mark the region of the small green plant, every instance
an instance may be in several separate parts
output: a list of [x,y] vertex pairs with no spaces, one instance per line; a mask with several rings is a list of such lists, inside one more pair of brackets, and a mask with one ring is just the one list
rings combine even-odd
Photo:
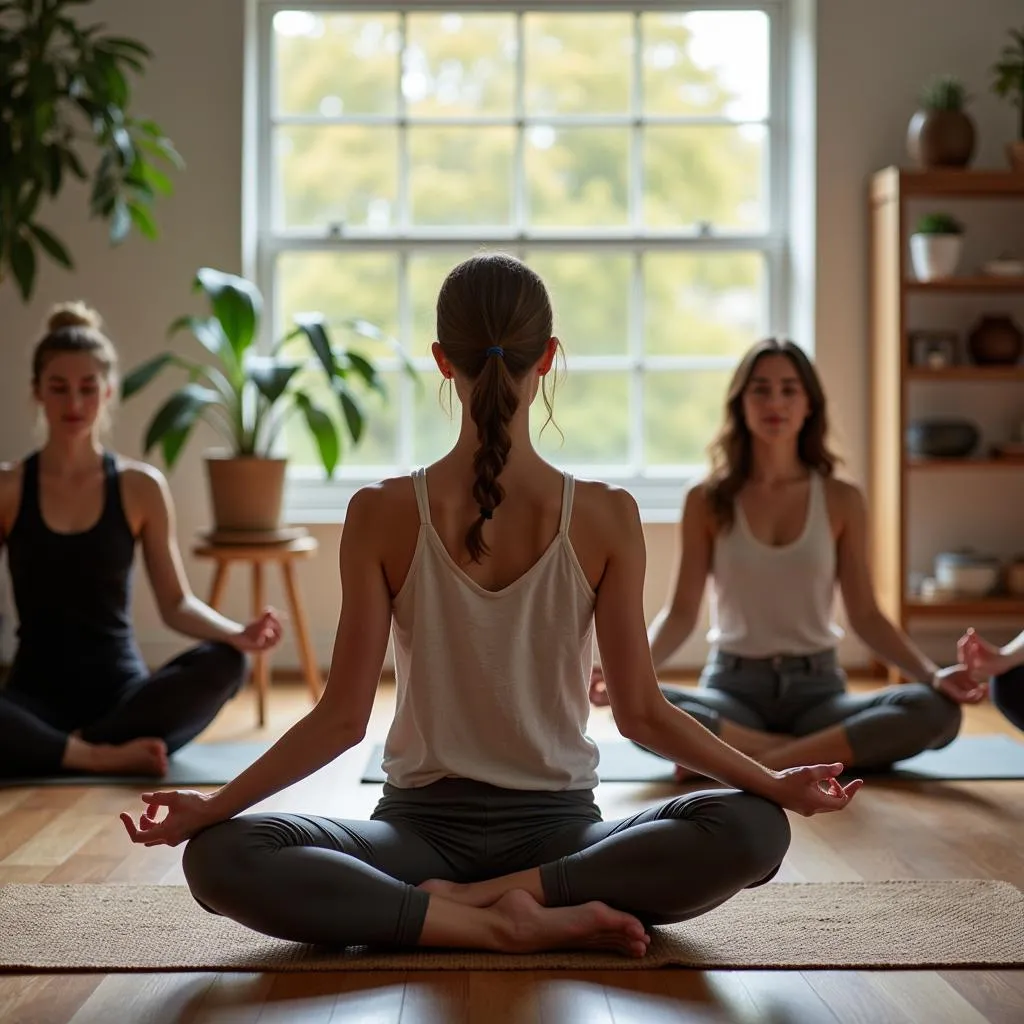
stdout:
[[964,229],[962,224],[949,214],[943,213],[930,213],[922,216],[918,221],[916,229],[916,234],[943,235],[958,235],[963,233]]
[[1024,30],[1011,29],[1009,32],[1012,42],[1005,45],[999,59],[991,69],[993,76],[992,90],[996,95],[1006,99],[1020,108],[1019,138],[1024,142]]
[[[37,271],[37,252],[71,270],[73,259],[62,241],[37,219],[42,203],[57,196],[71,176],[90,184],[89,204],[92,215],[108,221],[110,241],[118,244],[134,227],[147,238],[158,235],[151,207],[157,196],[171,193],[172,181],[157,167],[158,160],[180,167],[182,159],[156,123],[130,116],[131,94],[130,73],[143,73],[151,52],[141,43],[124,37],[101,34],[102,25],[80,26],[67,10],[84,0],[1,0],[0,5],[0,285],[11,276],[24,300],[31,298]],[[94,152],[98,159],[94,167],[85,167]]]
[[919,97],[920,106],[925,110],[938,111],[962,111],[968,101],[968,97],[965,85],[959,78],[953,75],[946,74],[936,77],[925,86]]
[[[156,412],[145,431],[144,452],[159,445],[168,469],[173,468],[195,424],[203,418],[227,439],[234,456],[271,457],[281,430],[292,414],[300,412],[314,439],[326,474],[330,477],[340,459],[344,444],[340,423],[353,444],[360,443],[366,419],[359,392],[376,392],[386,398],[385,388],[374,363],[357,351],[332,345],[324,318],[319,314],[296,315],[294,328],[265,354],[256,351],[263,300],[256,286],[244,278],[204,267],[197,272],[193,289],[205,293],[212,316],[181,316],[170,325],[169,335],[187,328],[219,365],[212,364],[208,357],[195,361],[164,351],[134,369],[123,379],[122,398],[127,399],[141,390],[170,365],[186,371],[189,381],[172,394]],[[338,424],[301,383],[301,371],[309,366],[319,373],[337,402]],[[397,343],[368,321],[352,318],[344,325],[355,333],[392,346],[410,373],[412,368]],[[303,359],[283,349],[301,335],[308,341],[312,358]]]

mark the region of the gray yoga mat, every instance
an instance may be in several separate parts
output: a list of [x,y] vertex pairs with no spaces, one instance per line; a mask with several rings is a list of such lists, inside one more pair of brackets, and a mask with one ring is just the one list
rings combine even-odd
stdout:
[[0,787],[58,785],[125,785],[160,788],[202,785],[221,785],[230,781],[268,749],[269,744],[258,742],[212,742],[189,744],[170,757],[168,773],[162,777],[85,774],[75,774],[11,779],[0,777]]
[[[870,773],[870,778],[886,778],[932,780],[977,780],[1024,779],[1024,744],[1002,735],[961,736],[944,749],[926,752],[898,764],[888,771]],[[670,763],[637,747],[628,741],[612,739],[599,743],[601,755],[599,775],[603,782],[656,782],[673,781],[673,767]],[[385,781],[380,765],[384,746],[374,746],[361,780],[365,783],[379,783]]]

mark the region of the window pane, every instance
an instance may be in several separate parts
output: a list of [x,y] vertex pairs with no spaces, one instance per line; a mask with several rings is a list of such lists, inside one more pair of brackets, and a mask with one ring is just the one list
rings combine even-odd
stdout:
[[555,332],[561,340],[569,356],[580,355],[626,354],[628,344],[628,323],[631,257],[624,254],[597,255],[560,252],[535,252],[526,256],[527,263],[545,280],[553,304],[555,319]]
[[[366,416],[364,432],[358,444],[354,445],[343,423],[343,417],[338,400],[328,387],[324,374],[318,370],[309,369],[298,375],[297,382],[315,403],[330,416],[337,429],[341,443],[341,451],[338,466],[389,466],[397,461],[397,425],[399,414],[396,374],[384,374],[383,379],[389,395],[388,400],[357,385],[352,388]],[[301,413],[297,412],[290,417],[284,429],[283,435],[290,460],[297,465],[315,467],[323,471],[318,449]]]
[[[571,371],[559,374],[552,390],[552,374],[547,379],[548,396],[553,396],[554,421],[541,432],[546,415],[541,394],[537,397],[531,415],[535,443],[542,455],[560,465],[615,465],[627,462],[629,447],[629,379],[626,373],[613,372],[605,373]],[[564,435],[564,444],[559,434],[560,429]]]
[[737,119],[764,119],[768,113],[769,79],[769,19],[762,11],[700,11],[689,13],[647,13],[642,16],[644,109],[646,113],[697,116],[725,116]]
[[398,14],[321,14],[305,11],[281,11],[274,15],[274,80],[276,84],[276,109],[283,114],[319,114],[326,117],[360,114],[393,114],[397,109],[399,33]]
[[479,250],[449,251],[435,252],[412,252],[408,262],[408,280],[412,327],[412,337],[406,340],[407,348],[411,355],[429,357],[432,343],[436,340],[436,303],[441,284],[452,268]]
[[407,25],[407,40],[403,63],[402,91],[410,116],[509,115],[513,113],[516,66],[516,26],[513,14],[488,15],[449,13],[409,14]]
[[442,128],[426,126],[409,130],[411,218],[416,225],[507,225],[511,219],[513,157],[515,141],[514,129],[498,127],[476,128]]
[[687,253],[651,253],[644,256],[645,349],[650,354],[691,355],[739,355],[763,334],[767,320],[765,267],[762,254],[741,252],[698,255]]
[[526,13],[524,23],[526,79],[525,98],[527,114],[624,113],[629,107],[633,34],[632,15],[622,13],[604,14]]
[[595,227],[626,224],[628,215],[628,128],[555,128],[544,124],[527,128],[525,159],[530,222],[537,226],[578,226]]
[[435,370],[419,373],[420,388],[413,388],[412,408],[413,422],[413,465],[425,465],[437,460],[453,446],[458,436],[461,419],[461,406],[452,386]]
[[392,128],[357,126],[292,126],[279,128],[275,135],[277,170],[277,216],[285,228],[338,226],[341,231],[347,226],[384,232],[396,228],[397,194],[398,132]]
[[[279,335],[287,333],[296,313],[314,311],[322,313],[331,325],[332,341],[336,346],[350,348],[373,360],[393,357],[392,349],[384,343],[357,335],[344,326],[344,321],[355,318],[368,320],[390,336],[397,337],[397,256],[390,253],[296,253],[281,254],[278,261],[276,279],[280,322]],[[308,344],[299,338],[291,343],[305,356],[308,352]]]
[[645,463],[649,465],[686,465],[703,464],[706,460],[706,450],[721,423],[728,382],[732,372],[713,370],[647,373],[644,377],[644,429]]
[[706,223],[714,231],[762,232],[767,225],[766,169],[767,131],[762,125],[737,126],[647,126],[644,130],[644,221],[655,229],[675,229]]

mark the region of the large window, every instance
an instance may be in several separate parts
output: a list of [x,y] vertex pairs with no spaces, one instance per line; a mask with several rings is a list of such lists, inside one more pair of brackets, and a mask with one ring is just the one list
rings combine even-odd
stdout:
[[738,354],[761,334],[785,331],[786,296],[783,2],[754,4],[604,3],[309,3],[301,10],[258,0],[256,247],[258,276],[278,331],[295,312],[318,309],[335,322],[359,315],[398,339],[420,373],[420,387],[378,343],[358,341],[385,366],[390,402],[367,399],[368,429],[362,445],[346,451],[334,485],[324,487],[310,442],[298,428],[286,438],[294,466],[290,502],[296,514],[336,516],[354,485],[431,461],[453,440],[459,419],[438,409],[439,379],[430,356],[437,289],[450,266],[474,252],[495,248],[518,254],[539,271],[549,286],[568,362],[556,386],[555,421],[538,439],[540,450],[561,466],[633,488],[647,514],[676,516],[682,484],[700,463],[719,418],[725,385]]

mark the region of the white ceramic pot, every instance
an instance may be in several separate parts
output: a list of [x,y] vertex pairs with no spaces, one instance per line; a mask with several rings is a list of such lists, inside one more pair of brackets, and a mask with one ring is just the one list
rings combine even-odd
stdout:
[[953,276],[959,263],[962,250],[962,236],[955,234],[944,235],[914,233],[910,239],[911,260],[916,278],[921,281],[931,281]]
[[999,582],[1000,568],[998,560],[994,557],[981,555],[966,551],[943,552],[937,555],[934,564],[936,585],[942,589],[963,596],[984,596],[992,592]]

